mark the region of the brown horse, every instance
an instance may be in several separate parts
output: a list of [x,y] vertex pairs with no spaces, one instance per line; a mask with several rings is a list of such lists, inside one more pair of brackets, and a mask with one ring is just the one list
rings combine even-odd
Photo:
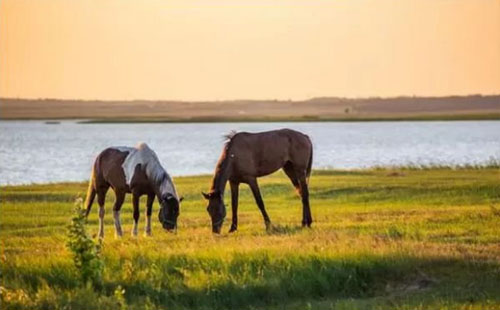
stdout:
[[237,230],[238,219],[237,215],[239,187],[239,183],[245,183],[250,186],[256,202],[263,216],[266,228],[270,228],[271,221],[265,209],[256,178],[268,175],[282,168],[302,198],[303,211],[302,220],[302,226],[311,226],[312,220],[309,202],[308,181],[311,171],[313,150],[311,141],[308,136],[290,129],[277,130],[259,133],[249,133],[243,132],[230,134],[217,164],[210,191],[202,194],[209,202],[207,209],[212,221],[212,230],[215,234],[220,232],[226,213],[223,197],[226,184],[229,180],[232,197],[232,223],[229,233]]
[[120,210],[124,201],[126,193],[132,193],[134,226],[131,234],[136,237],[139,217],[139,197],[147,194],[146,224],[145,235],[151,235],[151,224],[152,206],[156,195],[160,204],[159,219],[164,229],[171,231],[176,228],[181,198],[179,199],[172,179],[161,165],[155,154],[146,144],[142,143],[135,147],[115,147],[107,148],[98,155],[94,163],[86,200],[86,215],[87,217],[97,194],[99,208],[99,237],[103,239],[104,233],[103,223],[105,211],[104,207],[106,194],[109,188],[113,188],[116,197],[113,208],[116,237],[122,237],[122,230],[120,220]]

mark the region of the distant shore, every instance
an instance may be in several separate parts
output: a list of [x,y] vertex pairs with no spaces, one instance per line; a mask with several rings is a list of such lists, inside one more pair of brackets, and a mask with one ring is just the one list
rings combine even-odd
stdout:
[[500,120],[500,95],[475,96],[425,97],[367,98],[358,99],[327,97],[301,101],[281,100],[245,100],[194,102],[170,101],[148,101],[144,100],[126,101],[72,100],[46,99],[22,99],[0,98],[0,120],[61,120],[66,119],[85,120],[84,123],[121,123],[186,122],[311,122],[332,121],[403,121],[412,120],[416,121],[445,120]]
[[86,124],[126,123],[209,123],[218,122],[222,123],[255,122],[366,122],[389,121],[454,121],[465,120],[469,121],[480,120],[500,120],[500,113],[496,114],[461,115],[446,115],[424,116],[402,117],[390,117],[368,118],[322,118],[308,117],[286,118],[202,118],[178,119],[157,119],[153,118],[149,119],[145,118],[141,119],[127,118],[94,119],[79,121],[77,123]]

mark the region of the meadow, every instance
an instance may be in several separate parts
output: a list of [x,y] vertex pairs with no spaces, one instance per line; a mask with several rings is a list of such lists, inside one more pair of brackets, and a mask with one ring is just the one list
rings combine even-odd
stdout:
[[[312,229],[302,229],[300,201],[287,178],[281,173],[260,179],[261,191],[274,227],[267,232],[249,189],[243,184],[240,195],[239,232],[228,235],[230,216],[230,194],[226,192],[228,215],[221,235],[212,235],[205,202],[199,193],[209,187],[210,176],[175,177],[177,189],[185,198],[182,204],[178,231],[174,234],[163,232],[156,216],[159,207],[155,203],[153,219],[153,236],[133,238],[130,234],[132,226],[132,208],[129,196],[122,210],[123,239],[115,239],[111,211],[113,194],[108,194],[105,234],[102,251],[104,269],[102,287],[96,288],[82,283],[66,246],[68,225],[74,214],[74,201],[86,192],[87,183],[67,183],[2,187],[0,194],[1,282],[1,309],[500,309],[500,169],[495,166],[484,168],[377,169],[349,171],[314,171],[310,181],[311,201],[314,222]],[[97,207],[95,204],[86,226],[90,235],[97,234]],[[140,229],[144,228],[144,196],[141,205]]]

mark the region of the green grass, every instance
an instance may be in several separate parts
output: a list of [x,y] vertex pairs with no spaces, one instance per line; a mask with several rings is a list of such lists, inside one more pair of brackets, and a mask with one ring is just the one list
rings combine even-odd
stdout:
[[[155,204],[152,237],[131,238],[132,210],[129,196],[122,210],[123,240],[114,240],[111,210],[113,194],[108,195],[103,255],[105,264],[103,289],[97,290],[81,284],[66,245],[66,228],[73,214],[73,200],[86,192],[86,183],[73,183],[2,187],[0,195],[1,281],[2,309],[345,309],[500,309],[500,171],[496,165],[488,168],[445,169],[441,168],[392,170],[386,169],[351,171],[315,171],[311,179],[311,202],[314,221],[312,229],[302,229],[300,202],[290,183],[282,173],[260,179],[261,190],[274,227],[268,233],[248,188],[241,185],[238,233],[228,234],[231,207],[221,236],[211,234],[210,221],[200,192],[209,186],[210,176],[180,177],[175,179],[178,190],[184,197],[177,235],[163,232],[156,216],[159,207]],[[97,208],[95,205],[87,225],[91,234],[97,233]],[[226,204],[231,200],[226,192]],[[141,230],[144,219],[141,213]]]

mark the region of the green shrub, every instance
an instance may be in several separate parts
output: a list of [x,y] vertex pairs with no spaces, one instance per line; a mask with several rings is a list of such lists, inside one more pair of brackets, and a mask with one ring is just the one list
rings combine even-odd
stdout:
[[102,241],[95,243],[87,233],[85,223],[86,220],[82,206],[82,200],[78,199],[75,203],[75,214],[71,221],[71,223],[68,227],[68,237],[67,246],[73,255],[73,261],[80,274],[81,279],[85,284],[90,283],[95,288],[102,288],[102,275],[104,267],[104,264],[101,258]]

